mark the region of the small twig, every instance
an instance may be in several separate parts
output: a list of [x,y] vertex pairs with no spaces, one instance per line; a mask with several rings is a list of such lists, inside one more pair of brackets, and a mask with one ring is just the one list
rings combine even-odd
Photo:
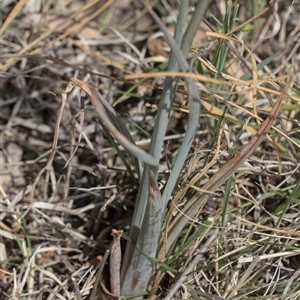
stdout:
[[58,118],[55,125],[55,129],[53,141],[52,148],[49,159],[48,159],[47,163],[38,174],[32,186],[31,193],[30,191],[29,201],[32,205],[36,187],[43,173],[50,167],[52,163],[57,149],[58,139],[59,130],[65,105],[66,105],[67,96],[65,95],[71,91],[73,87],[71,83],[69,83],[67,87],[62,93],[62,103],[60,109],[58,113]]
[[102,274],[104,267],[105,264],[108,258],[109,252],[110,254],[109,250],[106,250],[106,251],[101,262],[100,261],[99,269],[97,273],[95,282],[93,288],[92,293],[90,295],[89,300],[94,300],[97,293],[97,289],[100,283]]
[[78,285],[75,278],[72,278],[72,280],[74,287],[75,292],[77,299],[78,300],[82,300],[82,299]]

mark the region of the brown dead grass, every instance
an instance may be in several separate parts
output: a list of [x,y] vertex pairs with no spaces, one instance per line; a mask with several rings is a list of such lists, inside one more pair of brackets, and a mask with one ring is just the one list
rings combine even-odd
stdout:
[[[95,269],[112,240],[110,233],[113,228],[128,231],[137,188],[130,178],[116,153],[104,135],[94,113],[90,110],[85,114],[83,138],[71,162],[63,168],[76,147],[80,130],[80,91],[75,89],[69,94],[60,124],[57,144],[53,150],[53,137],[62,98],[62,92],[71,78],[76,77],[94,84],[103,94],[122,116],[137,123],[144,133],[126,121],[139,146],[147,149],[163,80],[152,75],[130,95],[123,94],[133,85],[138,73],[149,73],[158,62],[166,61],[168,54],[162,37],[152,39],[147,49],[147,40],[157,30],[142,1],[103,1],[33,0],[2,3],[1,50],[1,139],[0,162],[1,166],[0,261],[0,299],[73,299],[77,298],[88,299],[95,281]],[[257,155],[248,160],[244,168],[235,176],[228,206],[228,224],[223,230],[226,249],[208,248],[204,260],[198,267],[207,269],[187,275],[189,286],[183,285],[176,295],[176,299],[208,299],[213,294],[228,298],[234,297],[238,290],[247,288],[238,276],[251,268],[238,258],[228,261],[236,277],[228,277],[224,258],[255,244],[252,256],[246,256],[247,262],[255,261],[255,274],[265,270],[264,263],[276,252],[283,253],[276,264],[267,269],[264,282],[260,281],[256,287],[267,292],[276,270],[283,268],[276,281],[288,284],[288,277],[299,276],[299,201],[291,202],[277,231],[273,231],[275,211],[285,201],[289,201],[294,186],[299,182],[299,115],[299,93],[293,92],[285,104],[276,127],[277,133],[259,149]],[[180,197],[180,193],[204,166],[210,152],[209,143],[214,137],[215,120],[222,116],[223,95],[236,94],[228,104],[228,121],[215,153],[220,154],[212,168],[205,172],[206,177],[211,176],[228,158],[227,147],[243,126],[236,120],[242,121],[252,114],[258,125],[272,107],[263,94],[267,88],[272,98],[279,92],[270,84],[258,87],[256,105],[252,105],[253,89],[245,89],[238,85],[230,91],[231,79],[240,77],[240,60],[230,52],[227,72],[229,85],[221,92],[212,91],[213,95],[203,94],[201,119],[191,155],[178,183],[180,187],[174,194],[178,210],[191,193],[191,189]],[[258,61],[270,56],[280,49],[285,49],[264,70],[264,75],[284,78],[293,71],[293,88],[300,90],[300,60],[299,51],[300,29],[300,4],[296,0],[293,6],[282,1],[277,12],[269,10],[254,22],[254,29],[249,33],[237,32]],[[171,117],[162,162],[160,180],[164,183],[172,153],[180,146],[187,118],[184,86],[179,83],[179,90]],[[222,193],[217,193],[198,219],[199,223],[218,214],[222,205]],[[184,252],[174,267],[183,272],[197,252],[197,248],[205,239],[204,235],[189,250]],[[153,5],[158,2],[163,11],[171,10],[163,19],[170,28],[177,9],[175,2],[153,1]],[[171,275],[166,274],[159,282],[156,294],[164,298],[173,284]],[[248,125],[237,143],[240,148],[256,131],[255,127]],[[210,41],[202,28],[194,41],[196,47]],[[266,237],[271,237],[266,257],[256,261]],[[224,15],[224,0],[210,10],[221,19]],[[241,4],[239,16],[241,24],[253,15]],[[216,45],[204,54],[207,61],[212,61],[216,49]],[[278,190],[272,196],[258,202],[262,195]],[[31,202],[32,186],[39,173],[37,185]],[[243,48],[240,44],[231,42],[239,52]],[[109,200],[113,201],[103,211],[99,210]],[[265,299],[284,299],[276,294]],[[250,63],[249,53],[245,53],[244,59]],[[298,299],[296,292],[288,299]],[[47,166],[51,152],[54,158]],[[217,221],[212,226],[221,226]],[[105,277],[102,284],[108,284]]]

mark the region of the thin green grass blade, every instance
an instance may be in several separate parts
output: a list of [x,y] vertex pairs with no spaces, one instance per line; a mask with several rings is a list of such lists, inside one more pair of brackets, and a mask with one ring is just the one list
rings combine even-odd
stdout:
[[184,244],[182,244],[174,254],[172,252],[172,258],[169,260],[167,260],[169,265],[170,265],[177,260],[180,255],[182,255],[183,251],[184,251],[195,242],[196,239],[205,234],[215,223],[220,217],[219,215],[218,215],[213,218],[209,218],[204,221],[197,229],[187,240]]
[[151,139],[151,135],[148,131],[144,129],[135,122],[132,120],[128,118],[125,119],[127,120],[123,119],[124,120],[123,122],[129,126],[133,128],[133,130],[137,130],[138,131],[144,135],[148,138]]
[[280,215],[276,223],[276,227],[277,229],[280,225],[282,221],[282,220],[286,213],[288,209],[292,204],[292,203],[299,202],[300,204],[300,198],[299,200],[300,192],[300,179],[299,179],[294,188],[292,193],[289,198],[285,201],[281,207],[280,206],[281,211]]
[[[107,137],[110,143],[117,153],[119,158],[120,158],[124,165],[130,176],[132,181],[135,182],[136,180],[134,173],[128,161],[123,152],[115,141],[113,137],[107,129],[105,125],[103,123],[99,117],[99,122],[101,125],[105,134]],[[140,178],[140,168],[136,170],[139,178]]]
[[[266,58],[264,60],[257,64],[257,70],[259,71],[263,69],[266,66],[272,62],[274,58],[275,58],[279,55],[285,50],[283,49],[281,49],[279,50],[273,54]],[[252,73],[250,72],[246,72],[241,78],[241,80],[246,81],[252,79]]]
[[232,179],[233,181],[233,176],[230,176],[228,180],[226,181],[225,190],[224,200],[222,206],[223,204],[222,210],[221,227],[224,228],[225,228],[226,215],[227,211],[228,203],[231,189]]

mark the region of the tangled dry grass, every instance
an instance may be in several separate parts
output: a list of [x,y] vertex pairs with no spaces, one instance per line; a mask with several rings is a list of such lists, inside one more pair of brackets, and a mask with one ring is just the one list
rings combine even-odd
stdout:
[[[85,117],[81,127],[81,116],[83,96],[77,87],[68,95],[58,132],[57,145],[52,144],[63,92],[72,77],[88,81],[98,88],[120,115],[141,148],[148,149],[164,76],[152,77],[136,85],[136,74],[149,72],[168,59],[168,49],[142,1],[127,0],[117,1],[19,0],[2,2],[1,53],[1,138],[0,161],[1,165],[0,262],[0,299],[89,299],[96,275],[97,268],[112,240],[111,229],[128,230],[135,203],[137,186],[104,133],[91,106],[85,103]],[[252,1],[255,5],[251,12],[248,5],[240,4],[238,25],[262,11],[265,12],[253,22],[251,31],[236,33],[263,67],[259,71],[260,77],[274,78],[274,84],[260,85],[255,107],[253,103],[253,87],[242,91],[233,79],[242,77],[247,71],[240,66],[243,58],[250,66],[251,58],[245,51],[242,44],[234,45],[240,57],[230,51],[223,76],[228,76],[222,88],[216,85],[201,97],[202,104],[201,117],[193,148],[172,197],[174,206],[170,205],[170,217],[177,213],[199,187],[189,184],[210,162],[212,167],[205,172],[201,185],[229,159],[229,144],[234,141],[238,149],[247,143],[271,109],[270,99],[276,99],[288,75],[293,74],[293,82],[278,119],[264,143],[233,178],[232,184],[214,193],[185,238],[181,237],[183,247],[166,259],[166,263],[184,277],[174,299],[300,299],[300,148],[300,5],[299,1],[279,1],[278,6],[265,10],[256,8],[265,1]],[[170,169],[171,161],[181,143],[187,121],[186,91],[180,79],[162,155],[160,182],[162,186]],[[172,30],[178,7],[176,1],[152,1],[165,24]],[[168,298],[175,282],[171,272],[156,277],[156,296],[162,299]],[[220,228],[219,241],[199,255],[199,247],[206,242],[209,230],[214,227]],[[201,58],[208,78],[213,71],[211,63],[216,56],[217,45],[213,45]],[[205,33],[209,24],[219,25],[211,18],[197,33],[193,46],[198,47],[212,40]],[[208,12],[222,21],[226,13],[224,1],[215,1]],[[189,237],[196,232],[200,236],[188,245]],[[186,274],[196,256],[197,264]],[[224,118],[224,124],[218,130],[219,118]],[[108,286],[105,275],[101,287]],[[76,147],[83,127],[82,139]],[[264,60],[271,57],[270,63],[264,64]]]

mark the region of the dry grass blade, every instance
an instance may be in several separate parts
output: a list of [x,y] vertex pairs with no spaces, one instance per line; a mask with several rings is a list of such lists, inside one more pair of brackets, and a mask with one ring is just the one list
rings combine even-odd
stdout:
[[[84,300],[149,298],[165,299],[226,300],[251,299],[298,300],[300,288],[299,273],[300,263],[300,163],[300,40],[299,1],[216,1],[206,9],[200,6],[213,1],[181,1],[149,0],[150,8],[145,1],[85,0],[6,0],[1,2],[0,57],[0,300]],[[120,139],[149,153],[158,164],[150,167],[121,145],[101,119],[101,111],[109,126],[124,136]],[[124,230],[123,239],[112,244],[111,229]],[[287,95],[281,94],[291,72],[294,76]],[[219,232],[210,246],[206,244],[216,228]],[[179,223],[176,240],[170,247],[173,232]],[[136,282],[126,281],[131,274]],[[127,251],[120,251],[120,241]],[[239,168],[234,173],[233,162]]]
[[[19,51],[18,55],[22,55],[29,51],[29,55],[34,55],[39,53],[43,51],[44,49],[53,45],[57,42],[62,40],[71,34],[78,31],[85,25],[92,20],[98,16],[113,3],[114,0],[109,0],[103,5],[95,11],[86,17],[80,22],[74,26],[64,32],[56,38],[50,41],[45,45],[43,47],[39,47],[33,50],[30,50],[36,46],[41,40],[45,39],[57,29],[56,27],[51,29],[43,34],[33,41],[24,47]],[[71,16],[70,19],[74,18],[80,13],[88,9],[92,6],[97,4],[100,0],[94,0],[90,2],[83,8]],[[0,66],[0,70],[5,69],[14,64],[16,60],[21,60],[17,57],[18,58],[10,58],[6,61],[4,65]],[[21,4],[24,1],[20,1]]]
[[280,230],[282,229],[272,228],[264,225],[258,224],[257,224],[248,220],[243,219],[243,222],[250,225],[267,230],[269,230],[275,232],[284,236],[286,235],[291,236],[300,237],[300,232],[291,230]]
[[165,300],[169,300],[173,299],[174,296],[177,290],[178,290],[185,280],[188,273],[192,272],[199,262],[203,257],[203,256],[208,250],[216,240],[219,233],[219,231],[217,230],[213,230],[210,234],[210,236],[204,245],[196,256],[186,269],[182,273],[177,281],[171,289],[165,299]]
[[[251,80],[245,80],[237,79],[231,76],[229,80],[227,81],[206,76],[206,75],[190,73],[183,72],[167,71],[163,71],[156,73],[147,73],[127,75],[123,78],[130,80],[144,78],[154,78],[163,76],[170,77],[174,77],[191,78],[196,80],[205,82],[210,83],[214,83],[220,85],[225,85],[232,86],[233,82],[236,85],[244,85],[249,87],[256,83],[257,84],[262,84],[267,80],[261,79],[257,81]],[[258,90],[278,96],[280,96],[281,92],[276,90],[261,86],[257,86]],[[268,83],[286,80],[291,75],[283,75],[272,79],[268,79]],[[292,94],[291,99],[297,102],[300,102],[300,97]]]
[[[281,107],[282,102],[290,86],[292,78],[291,76],[288,81],[280,95],[268,118],[263,122],[260,128],[256,134],[246,146],[234,157],[224,165],[223,165],[221,169],[216,172],[208,182],[204,185],[203,189],[208,191],[213,192],[231,176],[258,147],[271,127],[279,112]],[[193,217],[199,209],[199,208],[203,206],[209,198],[209,194],[207,193],[200,195],[197,193],[187,204],[184,208],[182,212],[176,216],[174,220],[169,227],[168,236],[167,248],[168,250],[185,226]]]
[[235,296],[238,290],[242,288],[242,287],[245,283],[245,281],[249,278],[252,273],[253,270],[257,264],[259,260],[259,257],[255,257],[251,263],[248,267],[247,269],[238,281],[238,282],[234,288],[232,290],[228,296],[225,293],[224,297],[226,297],[231,298]]
[[2,25],[0,29],[0,36],[2,36],[5,31],[10,24],[16,17],[24,5],[26,1],[27,0],[22,0],[17,2],[14,8],[6,19]]
[[34,197],[36,187],[43,173],[49,168],[50,168],[54,158],[57,148],[59,130],[62,118],[65,105],[66,105],[67,95],[72,89],[73,88],[71,84],[68,84],[67,88],[62,92],[62,103],[60,109],[58,113],[58,117],[55,126],[54,136],[53,141],[51,153],[46,165],[43,167],[37,176],[32,186],[29,198],[30,203],[32,204]]

